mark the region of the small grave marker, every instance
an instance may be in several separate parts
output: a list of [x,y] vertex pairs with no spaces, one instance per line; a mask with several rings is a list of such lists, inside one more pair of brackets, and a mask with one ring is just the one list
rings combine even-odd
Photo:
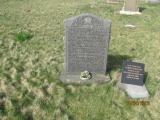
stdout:
[[124,3],[124,5],[121,11],[120,10],[120,14],[133,15],[137,14],[141,14],[139,11],[138,4],[139,6],[139,0],[125,0]]
[[149,94],[146,87],[145,88],[144,79],[144,66],[145,66],[144,64],[130,61],[124,61],[123,64],[123,69],[122,73],[121,82],[119,83],[119,87],[124,90],[126,91],[129,96],[130,97],[135,99],[144,98],[148,98],[149,96]]
[[144,83],[144,64],[140,63],[133,62],[129,61],[124,61],[123,66],[122,79],[122,83],[131,84],[138,85],[142,86]]

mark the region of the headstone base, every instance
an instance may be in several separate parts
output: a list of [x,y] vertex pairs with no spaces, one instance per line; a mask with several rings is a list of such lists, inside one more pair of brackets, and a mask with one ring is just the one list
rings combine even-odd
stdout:
[[122,10],[121,9],[120,14],[129,15],[141,15],[141,12],[137,11],[126,11]]
[[118,4],[120,2],[117,0],[107,0],[107,3],[110,4]]
[[101,84],[109,81],[110,79],[110,78],[109,74],[103,75],[105,74],[98,74],[96,73],[92,74],[92,78],[88,80],[81,80],[80,77],[80,73],[69,74],[64,72],[62,72],[60,76],[60,79],[63,83],[68,84],[93,84],[91,83]]
[[145,86],[146,85],[141,86],[129,84],[120,83],[119,86],[120,88],[125,90],[130,97],[134,99],[147,98],[149,97],[149,94]]
[[154,4],[160,4],[160,0],[148,0],[149,3]]
[[149,96],[148,90],[146,89],[145,85],[141,86],[129,84],[121,83],[121,73],[118,78],[118,87],[126,92],[130,98],[135,99],[148,98]]

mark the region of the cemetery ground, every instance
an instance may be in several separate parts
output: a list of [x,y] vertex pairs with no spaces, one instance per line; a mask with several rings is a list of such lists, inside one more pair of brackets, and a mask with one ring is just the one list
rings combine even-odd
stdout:
[[[160,5],[152,5],[141,2],[140,9],[143,15],[135,16],[118,15],[118,11],[122,8],[123,3],[117,4],[106,4],[106,1],[102,0],[93,1],[89,0],[8,0],[1,0],[0,3],[0,119],[5,120],[86,120],[160,120],[160,114],[160,49]],[[108,71],[112,79],[110,82],[100,85],[85,85],[81,86],[77,85],[65,85],[60,82],[59,79],[60,72],[63,70],[64,48],[63,38],[64,34],[64,19],[81,14],[81,13],[91,13],[103,18],[112,20],[112,30],[109,50],[108,63]],[[150,105],[131,105],[127,102],[129,99],[126,94],[117,87],[116,83],[119,73],[121,70],[122,61],[127,59],[145,63],[146,78],[145,76],[146,86],[150,94]],[[135,28],[126,28],[125,24],[132,24],[136,26]]]

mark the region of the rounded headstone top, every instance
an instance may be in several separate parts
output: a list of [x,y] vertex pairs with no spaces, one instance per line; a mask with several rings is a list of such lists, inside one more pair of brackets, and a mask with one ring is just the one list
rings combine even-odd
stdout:
[[66,26],[74,26],[89,25],[100,26],[104,26],[104,24],[110,26],[111,24],[111,20],[105,20],[92,14],[87,13],[83,13],[85,14],[82,14],[78,16],[72,17],[65,20],[64,22]]

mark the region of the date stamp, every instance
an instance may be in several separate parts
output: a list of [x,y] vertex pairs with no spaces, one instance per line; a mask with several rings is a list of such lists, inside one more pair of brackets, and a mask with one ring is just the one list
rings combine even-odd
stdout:
[[150,101],[148,100],[129,100],[126,102],[130,105],[140,105],[145,106],[150,105]]

